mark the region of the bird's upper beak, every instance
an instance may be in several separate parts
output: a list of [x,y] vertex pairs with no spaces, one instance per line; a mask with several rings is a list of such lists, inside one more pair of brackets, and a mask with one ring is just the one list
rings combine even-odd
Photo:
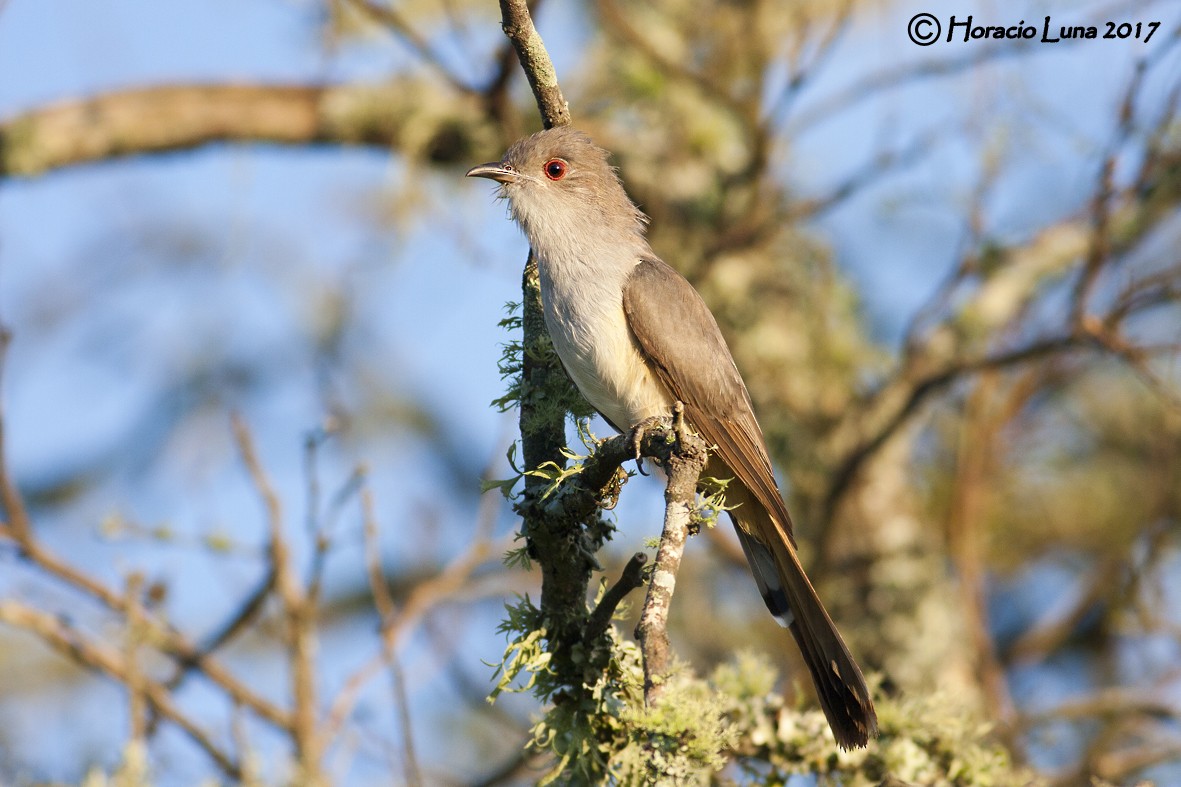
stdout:
[[517,171],[511,167],[501,162],[490,162],[473,167],[466,174],[467,177],[482,177],[491,179],[503,183],[511,183],[516,182],[519,178]]

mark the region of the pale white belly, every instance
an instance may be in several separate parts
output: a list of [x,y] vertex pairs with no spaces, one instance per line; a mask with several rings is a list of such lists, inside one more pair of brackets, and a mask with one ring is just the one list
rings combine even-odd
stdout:
[[[543,273],[542,284],[546,323],[557,352],[574,383],[590,404],[619,429],[626,430],[647,417],[668,414],[673,400],[667,390],[650,372],[628,329],[622,305],[621,290],[595,282],[577,292],[563,291],[562,282],[551,282]],[[614,289],[614,298],[609,294]]]

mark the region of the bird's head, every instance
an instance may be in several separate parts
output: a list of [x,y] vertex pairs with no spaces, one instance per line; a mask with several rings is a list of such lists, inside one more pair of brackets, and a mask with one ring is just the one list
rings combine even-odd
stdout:
[[614,168],[609,164],[607,151],[599,147],[584,133],[569,127],[560,127],[542,131],[517,141],[507,151],[501,160],[476,166],[467,172],[467,176],[488,178],[501,183],[501,193],[509,202],[512,216],[522,227],[534,246],[545,245],[555,233],[580,236],[606,231],[618,236],[643,235],[644,216],[627,197]]

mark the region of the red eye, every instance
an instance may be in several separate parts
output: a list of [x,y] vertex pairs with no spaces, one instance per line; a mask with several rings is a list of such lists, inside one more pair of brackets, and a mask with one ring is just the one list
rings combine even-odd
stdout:
[[548,161],[543,167],[546,177],[554,181],[558,181],[565,177],[568,167],[567,162],[559,158],[555,158]]

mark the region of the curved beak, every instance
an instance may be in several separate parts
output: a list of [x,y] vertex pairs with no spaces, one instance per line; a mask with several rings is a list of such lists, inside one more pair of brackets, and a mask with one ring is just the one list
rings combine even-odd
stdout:
[[466,177],[479,177],[488,178],[503,183],[511,183],[517,181],[519,177],[518,173],[513,169],[505,165],[501,162],[490,162],[473,167],[466,173]]

